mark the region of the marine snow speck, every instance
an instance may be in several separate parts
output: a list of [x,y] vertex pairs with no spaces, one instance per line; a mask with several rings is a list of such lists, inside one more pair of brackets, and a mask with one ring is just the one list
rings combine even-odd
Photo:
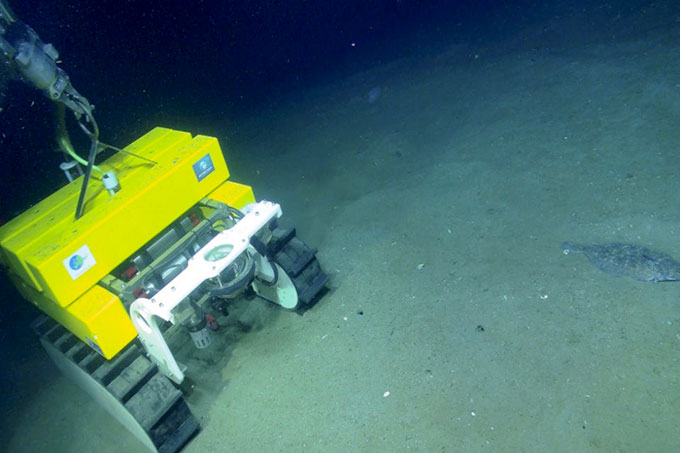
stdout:
[[616,275],[627,276],[642,281],[664,282],[680,280],[680,263],[667,254],[651,250],[645,247],[621,243],[586,245],[565,242],[562,247],[565,254],[572,252],[582,252],[591,263],[603,271]]

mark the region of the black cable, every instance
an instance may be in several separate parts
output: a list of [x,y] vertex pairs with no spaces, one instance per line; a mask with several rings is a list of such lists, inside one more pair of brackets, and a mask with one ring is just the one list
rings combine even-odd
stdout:
[[88,158],[88,162],[81,187],[76,209],[75,219],[78,220],[82,216],[83,208],[87,187],[94,165],[94,161],[96,156],[97,150],[97,140],[92,140],[90,151]]
[[78,220],[82,215],[87,188],[98,150],[98,138],[99,132],[97,124],[93,116],[92,116],[90,107],[76,99],[75,102],[79,103],[82,109],[88,112],[85,114],[86,120],[90,121],[92,125],[92,130],[89,130],[83,122],[79,119],[78,123],[80,127],[90,139],[91,141],[90,151],[88,157],[88,163],[81,187],[76,209],[75,219]]
[[227,205],[227,209],[234,218],[238,220],[242,219],[244,216],[243,212],[234,207]]

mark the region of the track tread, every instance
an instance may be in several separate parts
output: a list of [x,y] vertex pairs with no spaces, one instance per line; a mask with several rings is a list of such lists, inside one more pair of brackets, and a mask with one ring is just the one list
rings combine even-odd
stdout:
[[170,381],[160,374],[156,374],[129,399],[125,406],[145,430],[148,431],[155,425],[182,396],[181,392],[170,383]]
[[297,291],[303,310],[310,309],[318,299],[329,280],[328,276],[323,272],[316,256],[317,251],[297,237],[295,229],[285,229],[277,226],[272,232],[272,240],[269,245],[269,253],[277,264],[290,276]]
[[191,412],[181,393],[166,377],[159,373],[157,367],[142,353],[142,349],[133,342],[112,359],[108,361],[56,322],[42,315],[33,324],[33,329],[43,340],[50,343],[68,359],[100,384],[127,409],[147,433],[159,452],[168,453],[177,453],[200,429],[200,425]]
[[133,362],[108,384],[107,388],[120,402],[127,402],[156,372],[156,367],[152,362],[142,355],[138,355]]

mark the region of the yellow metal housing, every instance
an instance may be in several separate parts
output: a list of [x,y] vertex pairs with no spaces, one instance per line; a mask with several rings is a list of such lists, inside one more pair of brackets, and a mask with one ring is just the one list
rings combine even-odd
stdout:
[[49,315],[108,358],[114,355],[135,337],[134,328],[119,298],[97,285],[100,280],[176,219],[206,196],[239,207],[255,200],[250,187],[226,181],[229,173],[217,139],[163,128],[156,128],[125,148],[130,152],[155,162],[151,163],[127,153],[117,153],[99,166],[105,171],[114,171],[120,183],[120,191],[111,196],[96,179],[89,184],[83,217],[75,221],[74,214],[82,177],[65,186],[0,228],[0,260],[23,295]]
[[249,186],[229,181],[226,181],[215,190],[209,194],[208,198],[240,209],[246,205],[255,202],[255,198],[251,187]]

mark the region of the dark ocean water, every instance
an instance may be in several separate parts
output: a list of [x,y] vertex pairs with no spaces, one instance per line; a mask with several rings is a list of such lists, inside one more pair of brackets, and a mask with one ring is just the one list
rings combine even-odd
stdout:
[[[135,1],[61,2],[27,0],[11,4],[18,18],[34,28],[44,42],[53,43],[60,52],[61,66],[70,75],[73,85],[96,106],[95,114],[101,127],[103,140],[120,145],[127,144],[153,126],[166,123],[179,116],[197,116],[196,127],[207,129],[212,121],[222,118],[236,118],[245,111],[273,103],[286,94],[301,92],[321,80],[337,79],[408,54],[432,51],[432,46],[455,35],[463,39],[483,37],[482,24],[498,19],[494,11],[505,9],[502,2],[481,2],[473,8],[462,2],[374,1],[324,2],[318,1],[262,2],[202,1],[189,4]],[[43,197],[62,182],[63,177],[55,167],[60,160],[59,154],[54,152],[54,118],[50,104],[40,93],[19,83],[6,84],[6,70],[2,78],[3,103],[0,143],[4,159],[0,168],[0,219],[6,219],[32,202]],[[72,137],[79,144],[78,131]]]
[[[136,1],[106,1],[96,2],[28,0],[11,4],[17,16],[35,29],[44,42],[53,43],[60,52],[61,65],[70,76],[74,86],[95,105],[103,140],[123,146],[155,125],[166,124],[179,116],[194,116],[197,129],[209,130],[210,122],[222,118],[236,119],[247,111],[276,103],[284,97],[306,92],[310,86],[344,78],[358,72],[408,56],[434,54],[454,42],[466,45],[488,43],[507,46],[523,29],[545,23],[545,32],[534,41],[517,42],[515,46],[554,49],[604,37],[621,36],[654,26],[638,15],[648,2],[586,2],[492,1],[464,2],[436,0],[424,2],[412,0],[327,2],[298,0],[285,2],[252,1],[244,2],[202,1],[189,4]],[[3,105],[0,138],[3,160],[0,170],[0,219],[5,219],[53,190],[62,180],[61,172],[53,170],[61,158],[54,150],[54,118],[48,101],[34,90],[17,83],[6,84],[7,70],[0,79]]]

